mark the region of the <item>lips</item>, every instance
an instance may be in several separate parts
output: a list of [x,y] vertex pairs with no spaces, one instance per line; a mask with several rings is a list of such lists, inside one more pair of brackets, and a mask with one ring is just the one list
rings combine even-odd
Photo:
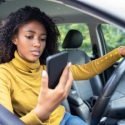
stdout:
[[41,55],[40,54],[40,51],[36,50],[33,50],[31,51],[32,55],[37,56]]

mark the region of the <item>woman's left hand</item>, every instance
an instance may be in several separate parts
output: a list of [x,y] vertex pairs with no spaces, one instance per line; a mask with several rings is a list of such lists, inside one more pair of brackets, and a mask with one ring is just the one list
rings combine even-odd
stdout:
[[119,52],[122,57],[125,57],[125,46],[121,46],[120,48],[119,46]]

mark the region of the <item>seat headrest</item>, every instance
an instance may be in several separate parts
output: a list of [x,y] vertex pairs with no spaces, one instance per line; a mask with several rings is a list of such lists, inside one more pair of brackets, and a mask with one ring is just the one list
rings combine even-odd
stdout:
[[83,40],[83,36],[80,31],[72,29],[73,30],[68,31],[68,32],[63,42],[62,47],[65,48],[77,48],[81,46]]

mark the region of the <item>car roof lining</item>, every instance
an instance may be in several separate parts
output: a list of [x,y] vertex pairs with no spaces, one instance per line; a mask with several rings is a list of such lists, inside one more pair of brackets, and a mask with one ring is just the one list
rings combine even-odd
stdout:
[[0,19],[2,19],[6,17],[10,12],[13,12],[17,10],[18,8],[23,7],[26,5],[34,6],[38,7],[43,11],[49,15],[49,16],[53,18],[53,20],[57,23],[62,23],[77,22],[81,22],[90,23],[94,21],[95,22],[99,22],[101,21],[93,17],[83,13],[84,12],[80,12],[80,11],[70,7],[63,4],[61,4],[61,2],[54,0],[55,1],[51,0],[7,0],[1,4],[0,7]]

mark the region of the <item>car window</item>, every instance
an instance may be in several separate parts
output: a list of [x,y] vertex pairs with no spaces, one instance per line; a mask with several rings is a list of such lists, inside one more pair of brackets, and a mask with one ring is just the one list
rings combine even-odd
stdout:
[[107,24],[101,24],[102,34],[103,32],[104,38],[106,45],[107,52],[108,52],[114,49],[115,48],[119,47],[120,46],[125,45],[125,31],[122,30],[117,28],[114,26]]
[[88,24],[78,23],[71,23],[73,24],[69,23],[71,24],[60,24],[59,23],[58,28],[60,32],[61,38],[60,36],[59,45],[59,50],[62,50],[62,47],[61,46],[64,39],[67,33],[70,29],[74,29],[78,30],[82,33],[83,37],[84,37],[82,46],[79,48],[83,50],[90,56],[92,55],[92,46],[90,38],[89,29],[87,25]]

